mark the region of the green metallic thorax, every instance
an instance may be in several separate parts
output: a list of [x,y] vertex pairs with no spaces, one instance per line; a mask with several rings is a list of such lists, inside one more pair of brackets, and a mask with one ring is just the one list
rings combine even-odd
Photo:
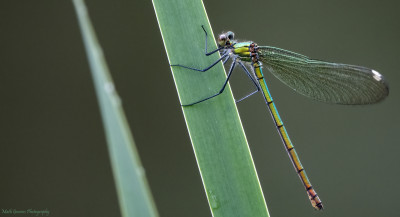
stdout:
[[250,45],[253,42],[240,42],[242,43],[237,43],[232,47],[234,47],[233,52],[235,54],[239,56],[242,61],[251,62],[250,51],[249,49]]

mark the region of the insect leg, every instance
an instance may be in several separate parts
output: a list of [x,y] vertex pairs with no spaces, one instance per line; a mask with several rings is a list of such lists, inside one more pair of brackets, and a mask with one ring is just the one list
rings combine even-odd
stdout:
[[236,101],[236,103],[240,102],[245,99],[251,96],[260,91],[260,88],[257,83],[251,75],[247,68],[245,67],[243,63],[239,61],[238,63],[246,73],[246,74],[250,79],[256,87],[258,89],[256,90],[242,98]]
[[182,105],[183,106],[189,106],[197,104],[210,99],[215,97],[221,94],[224,90],[231,76],[236,63],[236,58],[234,58],[232,63],[227,77],[222,87],[219,91],[219,92],[211,96],[198,101],[193,103]]
[[204,69],[198,69],[182,65],[178,64],[170,65],[171,66],[183,67],[184,68],[197,71],[204,72],[210,69],[216,65],[217,63],[225,58],[229,59],[229,53],[225,53],[225,54],[220,57],[222,58],[220,58],[209,66]]

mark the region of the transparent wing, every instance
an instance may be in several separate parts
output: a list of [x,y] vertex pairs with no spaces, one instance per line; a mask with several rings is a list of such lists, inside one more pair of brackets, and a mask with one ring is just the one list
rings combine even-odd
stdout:
[[344,64],[332,63],[309,59],[308,57],[289,51],[273,47],[265,46],[260,46],[258,51],[260,60],[268,70],[269,70],[281,81],[296,91],[306,96],[322,102],[341,104],[349,104],[353,105],[362,104],[369,104],[378,102],[385,98],[389,93],[389,89],[382,75],[376,71],[365,67]]

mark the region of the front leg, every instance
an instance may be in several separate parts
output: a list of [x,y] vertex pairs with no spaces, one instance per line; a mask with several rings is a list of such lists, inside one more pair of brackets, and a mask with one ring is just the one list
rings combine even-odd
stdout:
[[209,52],[207,50],[207,42],[208,34],[204,27],[204,25],[202,25],[202,28],[205,34],[205,55],[208,56],[224,48],[222,47],[220,47],[213,51]]

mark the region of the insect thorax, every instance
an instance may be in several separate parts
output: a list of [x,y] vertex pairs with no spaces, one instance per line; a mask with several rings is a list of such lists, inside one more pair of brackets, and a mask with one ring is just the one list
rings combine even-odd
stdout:
[[258,55],[255,57],[258,47],[255,43],[251,42],[240,42],[242,43],[237,43],[233,45],[233,51],[232,51],[234,54],[239,56],[242,61],[249,62],[257,62],[258,60]]

